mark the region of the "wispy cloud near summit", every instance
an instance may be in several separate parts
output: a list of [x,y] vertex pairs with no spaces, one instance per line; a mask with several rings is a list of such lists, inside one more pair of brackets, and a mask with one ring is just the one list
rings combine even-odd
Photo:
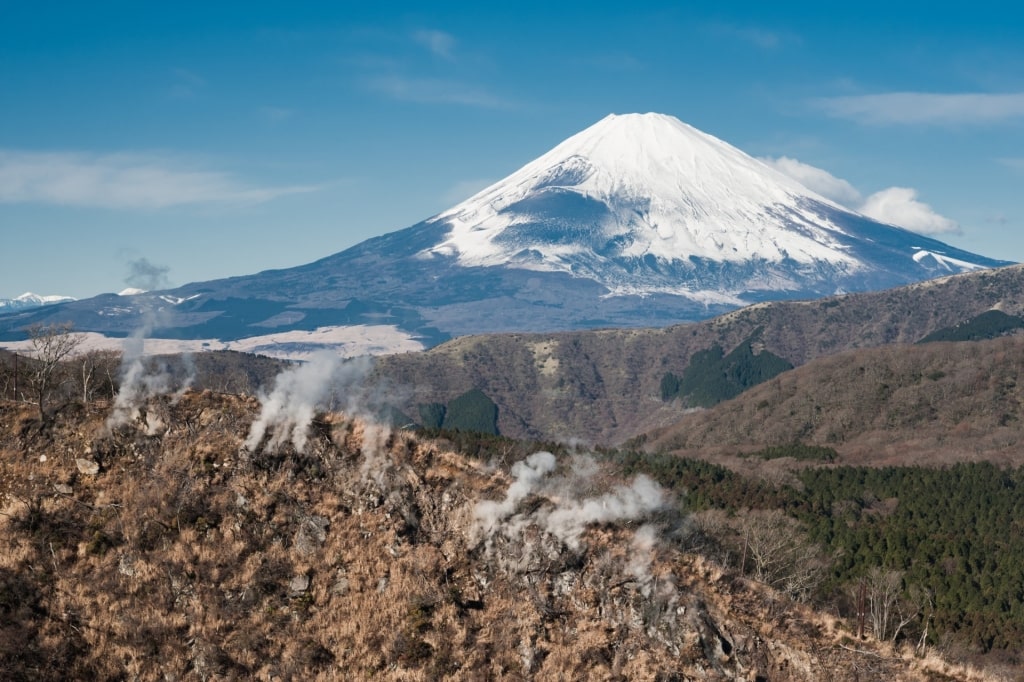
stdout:
[[986,124],[1024,117],[1024,93],[987,94],[983,93],[961,93],[947,94],[916,92],[894,92],[890,93],[816,98],[810,103],[831,117],[845,119],[868,125],[896,125],[919,124],[946,125]]
[[788,157],[764,158],[760,160],[796,180],[813,191],[845,207],[884,223],[898,226],[925,235],[957,234],[962,231],[958,223],[941,215],[926,203],[920,200],[916,189],[904,187],[889,187],[865,197],[851,183],[824,170]]
[[764,50],[775,50],[787,43],[796,43],[800,42],[798,37],[788,32],[778,31],[758,26],[748,26],[723,23],[711,23],[706,26],[706,31],[713,36],[720,38],[727,38],[740,41]]

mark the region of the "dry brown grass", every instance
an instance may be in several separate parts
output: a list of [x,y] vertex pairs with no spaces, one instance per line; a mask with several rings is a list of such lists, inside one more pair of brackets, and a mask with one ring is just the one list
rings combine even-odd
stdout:
[[[859,644],[872,655],[850,652],[837,644],[839,626],[759,585],[737,578],[714,563],[662,543],[652,553],[653,588],[645,590],[625,569],[634,556],[631,527],[604,525],[588,530],[585,548],[576,553],[534,531],[545,560],[514,571],[509,553],[524,551],[512,541],[488,553],[468,540],[472,504],[483,497],[502,497],[509,477],[402,432],[391,434],[338,414],[315,422],[308,453],[248,454],[240,446],[259,406],[251,399],[192,392],[176,404],[156,400],[146,407],[167,426],[151,436],[140,422],[107,434],[100,414],[78,411],[41,430],[22,405],[0,404],[0,538],[0,679],[270,680],[689,679],[934,679],[921,662],[890,655],[871,643]],[[102,466],[97,476],[80,474],[74,461],[92,458]]]
[[682,416],[676,424],[655,434],[648,443],[649,448],[685,451],[726,452],[799,442],[832,446],[840,453],[840,463],[855,465],[941,465],[959,461],[987,460],[1002,464],[1024,464],[1024,421],[1020,418],[1024,397],[1024,335],[985,341],[897,346],[848,352],[812,362],[775,378],[709,410]]

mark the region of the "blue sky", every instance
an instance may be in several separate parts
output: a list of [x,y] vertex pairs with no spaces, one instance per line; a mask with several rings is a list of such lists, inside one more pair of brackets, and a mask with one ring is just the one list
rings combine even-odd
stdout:
[[654,111],[671,114],[756,156],[777,159],[792,173],[855,208],[902,220],[949,243],[993,257],[1024,262],[1024,19],[1007,13],[1012,4],[975,2],[939,9],[939,3],[810,3],[634,2],[601,9],[596,3],[140,2],[0,2],[0,298],[28,292],[82,297],[136,286],[170,285],[299,265],[428,218],[514,170],[607,114]]

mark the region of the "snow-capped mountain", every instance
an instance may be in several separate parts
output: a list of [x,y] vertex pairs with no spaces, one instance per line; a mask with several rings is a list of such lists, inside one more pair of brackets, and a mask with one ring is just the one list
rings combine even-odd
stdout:
[[[970,253],[894,226],[882,224],[837,205],[727,143],[663,114],[610,115],[465,202],[414,226],[378,237],[305,266],[127,296],[107,295],[61,306],[61,316],[71,316],[78,328],[122,336],[140,325],[143,317],[159,326],[153,334],[181,339],[238,339],[353,325],[386,327],[429,346],[455,335],[494,331],[533,331],[620,326],[654,326],[705,318],[752,302],[782,298],[813,298],[836,293],[881,289],[968,270],[1009,264]],[[46,312],[0,317],[0,336],[15,337],[25,324],[48,319]]]
[[895,284],[992,265],[994,261],[965,253],[898,228],[883,226],[838,205],[738,149],[669,116],[657,114],[612,115],[572,137],[513,174],[430,221],[449,225],[444,239],[424,254],[453,256],[461,266],[512,267],[567,273],[596,280],[615,294],[669,293],[705,300],[743,298],[760,291],[827,293]]
[[43,306],[72,301],[77,300],[71,297],[56,295],[39,295],[29,292],[23,294],[12,299],[8,299],[0,298],[0,313],[11,312],[21,310],[26,310]]
[[[651,258],[666,263],[696,259],[730,262],[792,260],[803,265],[822,261],[852,271],[861,265],[836,238],[837,227],[812,206],[820,203],[835,211],[840,208],[733,147],[666,115],[610,116],[569,139],[514,174],[435,218],[452,226],[447,238],[429,252],[456,256],[460,264],[487,266],[511,264],[552,271],[585,272],[615,291],[620,286],[630,293],[649,293],[662,287],[635,282],[628,272],[609,272],[609,263]],[[673,278],[664,278],[669,293],[686,293]]]

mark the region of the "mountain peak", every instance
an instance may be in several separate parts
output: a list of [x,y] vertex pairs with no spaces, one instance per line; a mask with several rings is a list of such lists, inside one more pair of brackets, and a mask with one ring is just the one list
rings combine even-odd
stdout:
[[723,170],[738,172],[744,181],[772,189],[772,198],[776,198],[778,186],[798,194],[814,194],[794,180],[772,169],[729,144],[672,116],[656,113],[634,114],[610,114],[557,146],[534,163],[544,165],[577,156],[589,159],[593,165],[613,176],[613,187],[631,189],[639,194],[676,193],[698,193],[708,182],[700,182],[701,177],[718,180]]
[[[844,209],[727,143],[665,114],[609,115],[455,207],[408,228],[377,237],[304,266],[208,283],[196,283],[171,291],[61,305],[60,315],[86,330],[108,330],[123,335],[155,305],[176,338],[229,340],[258,339],[257,348],[274,339],[274,352],[308,353],[326,338],[312,332],[331,326],[385,325],[391,348],[414,338],[432,344],[455,335],[496,331],[539,331],[619,326],[649,326],[703,318],[754,302],[888,288],[963,271],[1007,265]],[[50,320],[46,311],[0,323],[0,334],[15,334],[29,322]],[[308,343],[280,342],[282,331],[309,332]]]
[[[831,221],[830,213],[850,213],[734,147],[671,116],[649,113],[608,116],[568,139],[523,168],[434,219],[452,225],[446,239],[428,251],[435,254],[455,255],[462,265],[517,265],[539,269],[578,273],[593,272],[596,261],[654,259],[667,263],[683,263],[698,259],[735,262],[752,261],[822,263],[849,273],[861,268],[839,237],[844,232]],[[626,286],[626,278],[598,277],[598,281],[614,290]],[[679,294],[686,288],[667,281],[654,289]]]

